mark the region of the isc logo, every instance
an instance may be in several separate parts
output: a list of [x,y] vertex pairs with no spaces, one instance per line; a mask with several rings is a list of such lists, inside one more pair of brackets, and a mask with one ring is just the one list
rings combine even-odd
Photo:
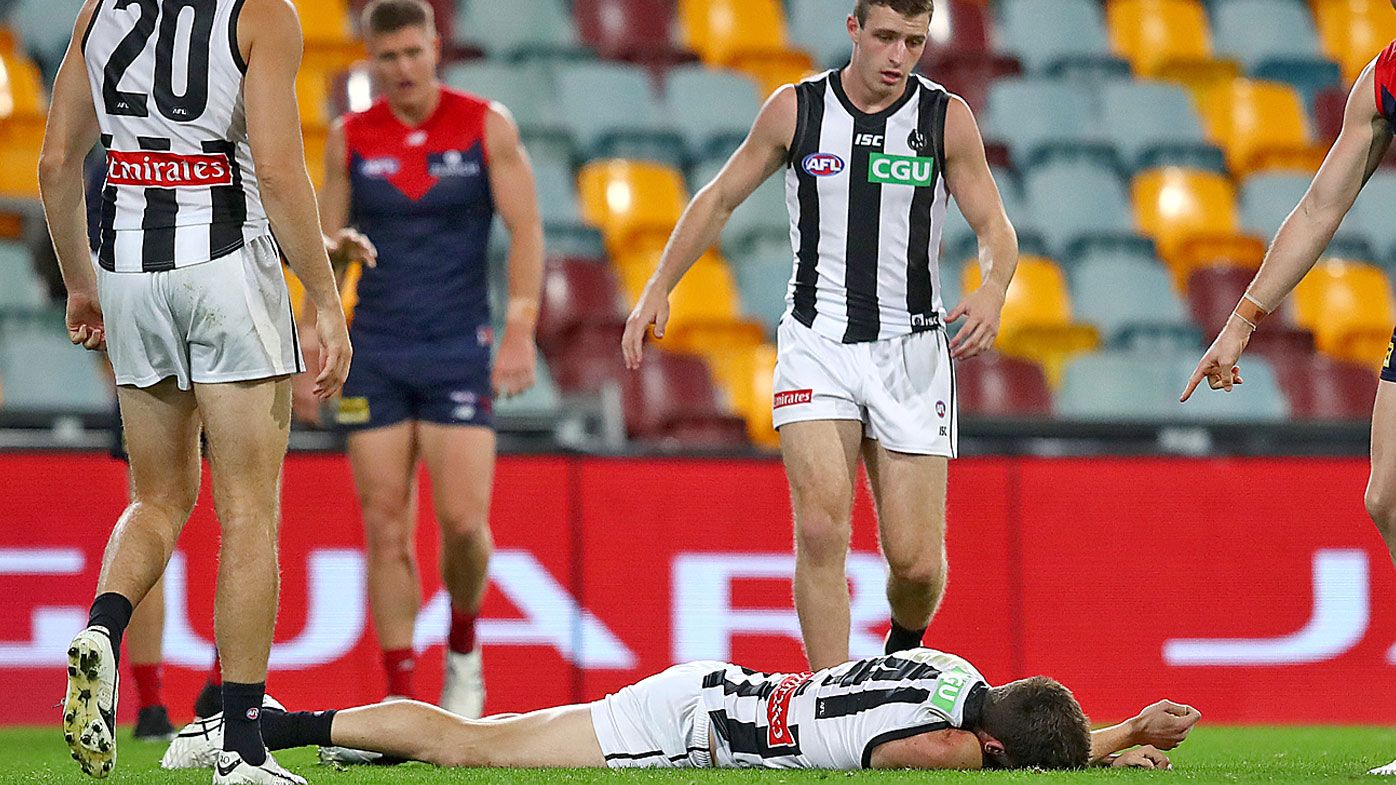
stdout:
[[803,169],[812,176],[821,177],[836,175],[842,172],[846,165],[843,159],[836,155],[823,153],[813,153],[804,158],[802,164]]
[[878,134],[871,134],[863,133],[855,135],[854,146],[867,147],[881,147],[885,136]]

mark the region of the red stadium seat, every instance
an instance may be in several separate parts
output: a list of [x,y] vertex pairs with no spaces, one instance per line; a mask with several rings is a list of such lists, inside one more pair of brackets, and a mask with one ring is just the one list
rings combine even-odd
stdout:
[[956,364],[956,384],[962,414],[969,416],[1001,417],[1026,416],[1050,416],[1052,412],[1052,394],[1042,367],[1030,361],[993,354],[987,354]]
[[742,418],[728,412],[722,404],[706,364],[697,357],[670,354],[650,349],[639,371],[624,374],[622,387],[627,429],[632,439],[664,447],[739,449],[749,447],[746,423]]
[[570,333],[567,340],[544,351],[550,372],[559,388],[566,393],[594,395],[611,383],[621,383],[627,374],[619,347],[625,326],[623,322],[596,322],[582,324]]
[[695,60],[695,54],[674,45],[671,40],[671,30],[675,21],[674,4],[667,0],[574,0],[573,15],[582,41],[597,51],[601,58],[653,64],[671,64]]
[[[1213,340],[1225,324],[1236,304],[1247,289],[1254,275],[1253,271],[1232,266],[1213,266],[1195,269],[1188,280],[1187,299],[1194,320],[1208,342]],[[1311,332],[1287,323],[1282,312],[1265,321],[1264,328],[1253,334],[1246,352],[1270,358],[1284,358],[1313,355],[1315,348],[1315,338]]]
[[550,260],[545,271],[542,291],[537,339],[539,345],[546,353],[569,340],[576,330],[590,324],[608,324],[623,323],[619,282],[612,267],[604,261],[568,258]]
[[[1289,401],[1291,414],[1296,418],[1364,420],[1370,416],[1377,391],[1378,371],[1374,368],[1333,359],[1319,354],[1266,357],[1274,370],[1279,385]],[[1244,358],[1241,371],[1244,379]]]
[[987,55],[992,52],[989,11],[986,5],[972,0],[950,0],[944,3],[937,3],[929,40],[923,54],[921,66],[934,72],[935,65],[945,58],[971,53]]
[[1000,78],[1017,75],[1022,72],[1022,65],[1015,57],[981,52],[951,52],[936,56],[923,57],[919,67],[920,72],[945,86],[950,91],[961,96],[975,113],[982,113],[986,107],[987,90],[992,82]]

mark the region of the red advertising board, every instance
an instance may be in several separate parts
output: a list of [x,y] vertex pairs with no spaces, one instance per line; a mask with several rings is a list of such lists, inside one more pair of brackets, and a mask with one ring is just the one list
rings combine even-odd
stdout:
[[[1063,459],[977,458],[953,463],[949,512],[950,585],[927,642],[967,656],[994,682],[1043,672],[1068,682],[1097,720],[1117,719],[1162,696],[1193,703],[1213,722],[1390,723],[1389,701],[1368,698],[1396,692],[1396,586],[1389,557],[1361,508],[1366,462],[1349,459]],[[506,457],[499,465],[492,516],[497,551],[481,627],[491,711],[514,711],[594,698],[682,659],[728,659],[768,671],[804,669],[790,597],[791,531],[787,487],[778,461]],[[10,696],[0,710],[0,724],[55,722],[67,640],[85,621],[107,532],[124,504],[124,467],[100,455],[0,455],[0,689]],[[341,457],[295,455],[286,464],[282,557],[282,597],[269,688],[290,707],[323,708],[377,700],[385,688],[364,596],[363,538],[347,466]],[[217,540],[210,496],[204,493],[167,574],[166,689],[176,717],[185,717],[212,654],[212,609]],[[859,493],[849,569],[855,655],[877,652],[887,617],[875,523],[866,493]],[[422,696],[439,691],[440,649],[449,609],[439,587],[428,496],[423,494],[420,554],[425,606],[417,628]]]

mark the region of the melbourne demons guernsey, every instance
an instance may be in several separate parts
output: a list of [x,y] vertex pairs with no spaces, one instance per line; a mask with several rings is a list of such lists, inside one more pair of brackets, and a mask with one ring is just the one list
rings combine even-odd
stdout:
[[107,158],[101,199],[98,262],[105,269],[117,272],[154,272],[193,265],[218,258],[269,232],[247,138],[242,87],[246,69],[237,44],[237,19],[242,0],[103,0],[97,7],[81,42]]
[[1396,41],[1392,41],[1377,57],[1374,70],[1374,80],[1376,107],[1378,111],[1387,121],[1393,132],[1396,132]]
[[763,674],[733,665],[709,673],[703,682],[702,703],[709,720],[709,733],[717,767],[812,768],[839,769],[869,768],[874,748],[883,743],[945,728],[973,728],[989,686],[976,669],[961,657],[928,649],[914,649],[887,656],[845,663],[813,674]]
[[438,341],[464,336],[474,343],[489,327],[487,248],[494,211],[484,139],[488,101],[443,87],[438,107],[424,123],[414,128],[400,121],[384,100],[364,112],[347,116],[344,127],[351,185],[351,221],[378,247],[378,266],[365,269],[359,283],[353,328],[356,335],[403,344]]
[[787,314],[826,337],[847,343],[885,339],[937,328],[944,312],[940,293],[938,255],[948,198],[944,177],[944,127],[950,93],[934,82],[912,74],[902,97],[877,114],[862,113],[847,96],[836,69],[797,83],[797,125],[787,161],[786,191],[795,264],[787,296]]

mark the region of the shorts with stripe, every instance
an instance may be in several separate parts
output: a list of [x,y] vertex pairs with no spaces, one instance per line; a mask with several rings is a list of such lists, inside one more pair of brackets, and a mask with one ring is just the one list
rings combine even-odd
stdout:
[[609,768],[706,768],[712,766],[709,742],[709,720],[701,699],[703,679],[710,673],[727,665],[719,662],[693,662],[673,666],[591,704],[592,721],[601,750]]
[[278,250],[270,235],[261,236],[230,253],[204,263],[157,272],[114,272],[98,268],[99,298],[103,311],[108,353],[118,384],[146,387],[173,376],[182,390],[197,384],[258,380],[303,372],[304,366]]
[[773,423],[775,428],[801,421],[852,420],[863,422],[864,437],[878,440],[885,449],[903,453],[955,457],[958,450],[958,416],[953,364],[944,330],[936,329],[891,338],[854,343],[841,343],[813,330],[790,316],[779,325],[777,361],[773,383]]

